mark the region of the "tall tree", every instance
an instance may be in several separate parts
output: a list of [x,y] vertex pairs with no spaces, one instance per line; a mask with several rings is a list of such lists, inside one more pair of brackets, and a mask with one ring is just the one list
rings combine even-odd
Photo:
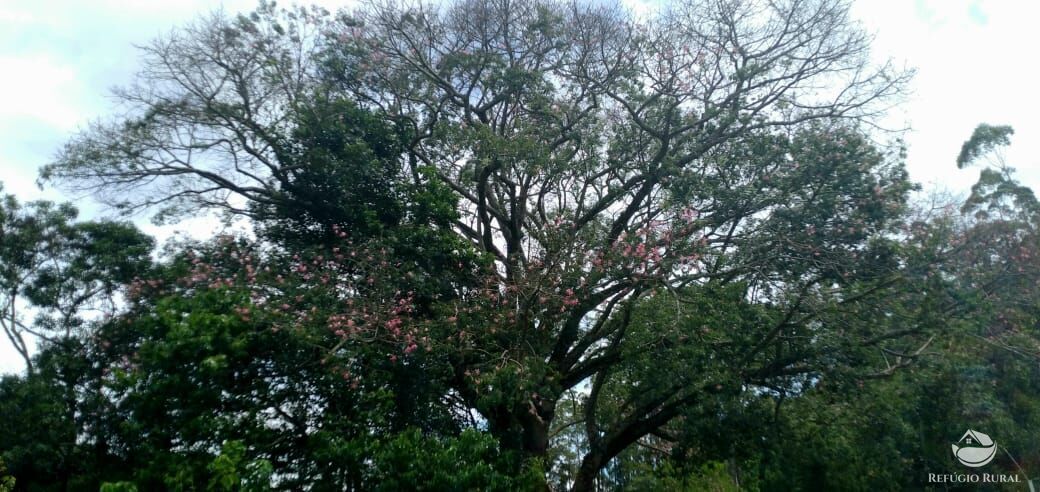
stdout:
[[[265,214],[318,217],[343,205],[313,198],[382,200],[382,192],[354,194],[346,183],[376,188],[391,161],[418,191],[446,186],[460,201],[437,231],[447,231],[493,261],[485,281],[456,288],[439,307],[452,321],[436,345],[449,348],[448,394],[479,414],[505,447],[544,459],[560,398],[586,387],[581,413],[586,446],[570,486],[586,491],[612,459],[641,439],[706,408],[713,395],[764,391],[795,392],[822,374],[847,370],[878,372],[857,348],[880,347],[909,359],[926,348],[936,325],[924,307],[911,311],[912,326],[865,321],[885,313],[876,302],[902,281],[894,238],[910,187],[898,154],[879,151],[858,127],[899,96],[909,73],[869,63],[869,39],[850,19],[844,1],[700,2],[673,6],[645,20],[619,9],[584,3],[555,4],[533,0],[468,0],[444,5],[379,4],[333,16],[318,9],[279,10],[270,4],[233,20],[214,15],[148,47],[141,82],[117,93],[131,108],[129,119],[96,126],[74,138],[42,177],[96,191],[129,210],[159,204],[188,209],[201,205],[264,220]],[[334,134],[339,142],[380,142],[387,124],[405,138],[384,151],[337,144],[341,158],[307,147]],[[393,227],[400,211],[382,206],[373,217]],[[350,288],[332,308],[349,313]],[[373,112],[378,118],[358,117],[355,106]],[[306,129],[315,114],[321,130]]]
[[5,335],[24,360],[29,373],[33,371],[30,342],[34,337],[38,343],[53,343],[76,335],[89,312],[115,314],[115,302],[121,289],[137,275],[143,275],[149,266],[153,241],[128,223],[103,221],[76,222],[77,209],[68,203],[58,205],[44,200],[22,204],[12,195],[3,195],[0,199],[0,323]]

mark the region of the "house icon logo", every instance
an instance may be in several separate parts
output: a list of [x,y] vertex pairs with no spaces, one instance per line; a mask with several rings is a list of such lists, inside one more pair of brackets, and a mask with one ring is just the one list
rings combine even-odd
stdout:
[[952,445],[952,450],[954,455],[961,464],[970,467],[981,467],[991,462],[996,454],[997,447],[995,442],[987,435],[983,433],[968,429],[957,443]]

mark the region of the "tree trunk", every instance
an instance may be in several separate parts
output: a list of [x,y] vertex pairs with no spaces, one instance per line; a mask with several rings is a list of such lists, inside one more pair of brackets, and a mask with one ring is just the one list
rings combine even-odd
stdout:
[[583,459],[571,490],[573,492],[586,492],[595,490],[595,481],[603,462],[603,454],[599,452],[594,451],[587,454]]
[[520,408],[517,416],[523,430],[522,441],[523,448],[526,454],[542,457],[547,453],[549,445],[549,430],[555,415],[556,398],[545,398],[536,393],[526,402],[526,408]]
[[549,445],[549,423],[552,420],[546,420],[537,416],[530,417],[523,419],[523,441],[522,443],[525,453],[535,456],[544,456],[547,452]]

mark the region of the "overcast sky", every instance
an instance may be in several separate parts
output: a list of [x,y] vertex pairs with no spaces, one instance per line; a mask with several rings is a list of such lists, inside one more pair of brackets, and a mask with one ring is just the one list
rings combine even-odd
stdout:
[[[862,0],[854,4],[853,13],[876,38],[873,48],[878,59],[890,58],[917,69],[910,99],[891,114],[889,126],[910,126],[905,138],[909,148],[907,165],[914,181],[962,193],[976,180],[978,169],[957,170],[953,162],[960,146],[978,123],[1009,124],[1017,130],[1007,156],[1027,184],[1040,189],[1040,101],[1038,97],[1035,48],[1040,47],[1040,30],[1036,26],[1040,3],[1021,1],[951,0]],[[221,7],[229,12],[248,11],[257,3],[252,0],[68,0],[0,0],[0,184],[20,199],[69,199],[53,189],[40,190],[34,185],[38,167],[47,162],[69,135],[88,121],[105,115],[112,105],[107,95],[109,88],[128,82],[135,70],[137,54],[134,48],[206,11]],[[6,341],[0,338],[0,373],[22,369],[22,364]],[[76,201],[87,217],[98,213],[98,208],[85,199]],[[634,10],[643,11],[655,3],[650,0],[625,0]],[[148,232],[166,237],[171,231],[142,224]],[[350,2],[325,0],[316,2],[332,9]]]

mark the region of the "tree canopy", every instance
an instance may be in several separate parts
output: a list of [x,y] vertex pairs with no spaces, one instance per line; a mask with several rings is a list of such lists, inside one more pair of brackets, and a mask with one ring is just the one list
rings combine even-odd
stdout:
[[[75,223],[71,206],[33,205],[33,222],[9,197],[0,230],[29,244],[48,227],[70,231],[32,267],[16,247],[0,263],[11,286],[10,340],[29,328],[13,314],[14,296],[27,296],[44,314],[37,329],[64,333],[62,342],[45,340],[29,374],[0,382],[0,405],[26,409],[0,429],[0,452],[19,484],[43,488],[390,490],[645,489],[899,489],[926,484],[922,470],[949,470],[944,440],[979,420],[1001,430],[1027,464],[1040,464],[1040,450],[1021,433],[1036,417],[1037,202],[1003,162],[985,169],[961,209],[916,204],[900,144],[879,141],[872,125],[902,95],[911,72],[870,61],[869,40],[841,0],[684,2],[644,18],[605,3],[528,0],[461,0],[442,4],[380,2],[338,12],[263,3],[250,15],[211,14],[144,47],[139,79],[115,93],[125,112],[74,135],[40,178],[95,195],[126,213],[151,209],[162,222],[208,211],[247,218],[255,234],[173,245],[164,259],[148,261],[151,242],[123,223]],[[963,168],[1009,143],[1011,128],[982,125],[966,143],[955,165]],[[41,446],[26,446],[27,427],[35,414],[57,422]],[[92,320],[79,315],[99,294],[119,295],[108,316]],[[969,391],[986,394],[987,410],[971,410]],[[926,395],[962,405],[937,410]]]

